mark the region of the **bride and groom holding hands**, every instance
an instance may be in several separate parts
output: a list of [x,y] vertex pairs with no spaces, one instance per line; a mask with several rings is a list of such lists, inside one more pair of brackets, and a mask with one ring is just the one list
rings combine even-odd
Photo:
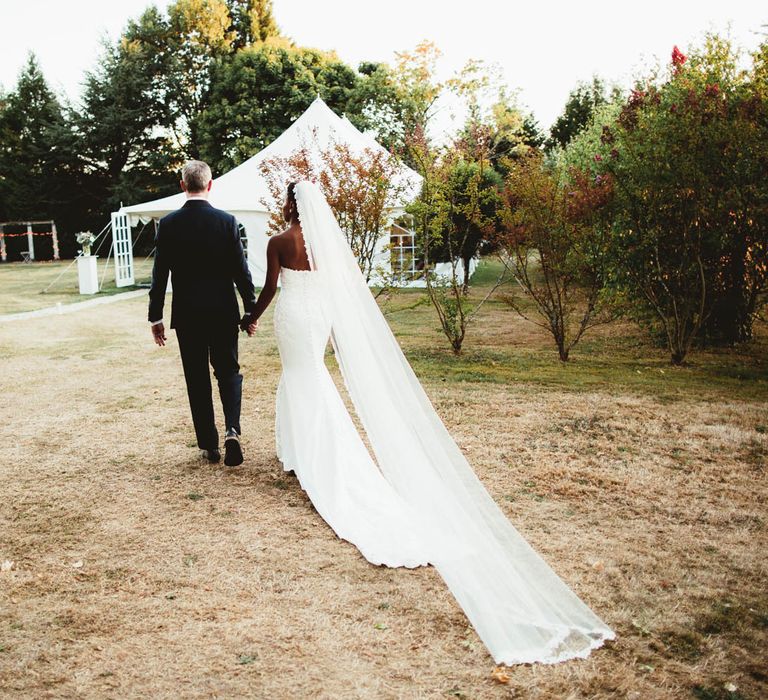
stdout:
[[[435,566],[497,663],[553,663],[587,655],[615,635],[552,570],[515,529],[484,488],[438,416],[398,344],[367,285],[341,229],[319,188],[309,181],[288,184],[283,209],[287,230],[270,238],[267,248],[267,278],[257,300],[234,217],[211,206],[207,199],[211,186],[211,169],[200,161],[190,161],[183,168],[182,185],[188,196],[184,206],[161,220],[158,230],[148,317],[156,344],[165,345],[163,308],[169,273],[173,287],[171,326],[176,331],[198,445],[209,462],[220,461],[219,437],[214,418],[209,364],[214,368],[225,419],[224,463],[233,467],[243,463],[240,422],[242,382],[237,349],[240,328],[253,336],[260,318],[282,285],[274,313],[274,330],[283,367],[276,398],[276,450],[285,470],[293,470],[318,513],[339,537],[352,543],[371,564],[398,567]],[[372,450],[367,449],[323,361],[330,338],[346,387]],[[235,288],[242,298],[245,314],[240,317]]]

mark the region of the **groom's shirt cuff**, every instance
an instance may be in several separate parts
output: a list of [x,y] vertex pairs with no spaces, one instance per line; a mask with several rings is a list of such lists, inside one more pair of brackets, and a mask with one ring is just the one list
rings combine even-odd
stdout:
[[151,322],[151,326],[154,326],[163,323],[163,319],[162,319],[155,321]]

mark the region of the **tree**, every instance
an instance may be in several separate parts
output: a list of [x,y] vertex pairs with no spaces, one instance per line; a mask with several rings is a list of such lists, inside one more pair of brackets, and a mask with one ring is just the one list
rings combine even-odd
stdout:
[[34,55],[30,54],[14,89],[4,100],[4,108],[0,114],[0,176],[6,217],[19,219],[52,218],[56,210],[67,198],[67,178],[62,177],[69,156],[61,146],[67,127],[62,106],[47,84]]
[[407,98],[399,87],[395,73],[389,65],[382,63],[364,62],[358,66],[358,79],[354,88],[349,94],[348,100],[349,118],[360,130],[373,132],[378,142],[393,152],[404,154],[407,105]]
[[272,8],[272,0],[226,0],[231,23],[229,29],[233,39],[232,47],[234,51],[268,39],[279,35],[280,33],[274,18]]
[[532,115],[524,113],[510,100],[502,93],[497,101],[492,105],[490,117],[488,121],[491,131],[490,161],[493,169],[501,175],[505,175],[507,165],[518,158],[526,156],[531,149],[540,149],[545,142],[545,138]]
[[272,142],[300,116],[318,95],[323,96],[331,108],[338,112],[344,112],[350,95],[354,91],[357,78],[356,73],[332,55],[309,49],[294,48],[283,42],[265,42],[243,50],[217,63],[208,106],[198,121],[201,155],[215,170],[224,171],[237,165]]
[[[407,183],[399,176],[401,165],[393,156],[382,151],[367,148],[355,153],[345,143],[336,143],[322,149],[314,148],[308,142],[287,157],[274,157],[261,163],[261,170],[268,183],[270,197],[263,203],[271,213],[269,228],[273,234],[285,229],[281,208],[289,181],[312,180],[318,184],[332,209],[367,281],[375,277],[383,289],[389,285],[390,273],[377,263],[378,254],[386,252],[387,247],[381,245],[382,239],[388,238],[392,210],[399,207],[408,187]],[[319,157],[312,156],[319,152]]]
[[30,55],[13,91],[4,97],[4,106],[0,111],[0,204],[2,220],[54,219],[57,225],[61,254],[66,255],[74,251],[74,232],[81,223],[82,180],[67,109],[48,86],[34,56]]
[[588,125],[596,109],[607,102],[604,84],[598,77],[594,77],[591,84],[581,83],[570,93],[565,105],[563,112],[556,120],[550,130],[550,136],[547,142],[547,147],[551,149],[557,146],[563,148]]
[[97,69],[87,74],[80,108],[71,116],[76,135],[73,146],[81,162],[86,192],[91,196],[91,204],[102,214],[119,206],[120,202],[167,194],[173,191],[167,176],[170,171],[179,168],[181,157],[168,137],[158,127],[169,122],[171,116],[163,88],[154,78],[158,67],[157,56],[142,43],[123,39],[116,46],[105,44]]
[[[483,241],[494,231],[497,191],[491,183],[496,179],[488,161],[488,136],[473,132],[471,137],[456,143],[466,149],[450,148],[439,151],[433,148],[421,130],[409,135],[408,148],[424,180],[419,198],[407,208],[413,217],[423,253],[427,293],[454,354],[459,355],[470,323],[499,285],[502,279],[478,302],[472,302],[468,296],[469,262]],[[434,264],[444,258],[449,264],[448,275],[436,275]]]
[[608,279],[609,263],[610,220],[608,213],[613,193],[612,179],[608,176],[593,176],[587,172],[573,170],[568,173],[547,167],[540,152],[531,151],[528,155],[511,164],[506,182],[502,215],[505,226],[501,238],[501,258],[513,279],[541,321],[534,320],[521,300],[512,292],[505,299],[517,313],[548,331],[553,336],[561,362],[568,361],[571,351],[590,327],[610,320],[612,316],[604,300],[603,292]]
[[150,77],[155,86],[163,95],[169,110],[167,122],[159,125],[173,132],[177,147],[188,157],[198,158],[200,154],[198,119],[208,102],[214,63],[231,52],[236,36],[230,29],[232,22],[225,0],[175,0],[168,8],[167,18],[153,6],[144,12],[138,22],[131,21],[123,35],[125,40],[154,61],[154,70]]
[[393,73],[395,81],[403,101],[403,126],[406,133],[413,133],[418,130],[425,131],[434,111],[436,102],[445,85],[436,79],[436,65],[441,53],[433,42],[423,41],[412,51],[396,52],[396,61]]
[[432,225],[432,237],[430,243],[430,257],[433,262],[447,262],[462,261],[461,289],[465,295],[469,288],[471,262],[482,253],[489,252],[496,237],[500,204],[499,192],[503,180],[488,162],[475,162],[456,158],[446,165],[446,178],[442,185],[439,204],[435,209]]
[[[8,107],[8,97],[0,86],[0,165],[5,154],[5,144],[10,143],[11,134],[6,132],[6,111]],[[5,221],[9,219],[7,199],[9,195],[8,189],[10,185],[8,178],[8,174],[0,170],[0,221]]]
[[759,62],[755,64],[752,78],[738,67],[738,56],[727,41],[710,35],[701,50],[693,52],[688,59],[675,47],[668,76],[658,84],[638,85],[624,106],[614,127],[603,127],[600,151],[594,155],[595,163],[615,178],[617,196],[615,249],[618,285],[655,319],[667,343],[674,364],[683,363],[695,341],[703,335],[736,343],[750,337],[753,317],[765,292],[768,248],[768,195],[764,174],[768,156],[765,127],[768,110],[765,93],[759,91]]

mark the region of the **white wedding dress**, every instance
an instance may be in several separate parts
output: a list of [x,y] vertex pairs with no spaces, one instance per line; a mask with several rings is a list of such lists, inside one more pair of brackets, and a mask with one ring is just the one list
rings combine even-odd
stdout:
[[[286,469],[293,469],[316,509],[338,536],[354,544],[374,564],[413,567],[429,563],[436,567],[497,663],[553,663],[587,655],[615,635],[568,587],[518,533],[481,484],[439,418],[401,350],[369,290],[343,234],[318,186],[302,181],[294,189],[311,271],[282,270],[274,323],[283,370],[277,394],[276,419],[277,452]],[[324,352],[330,336],[343,378],[374,455],[369,454],[324,364]]]
[[276,431],[277,453],[286,470],[292,469],[318,512],[339,537],[353,543],[371,563],[397,567],[412,567],[428,564],[426,547],[417,534],[416,517],[381,474],[360,437],[324,362],[325,351],[331,331],[331,320],[325,307],[321,278],[316,272],[281,268],[281,291],[274,311],[274,325],[283,371],[278,387],[276,403]]

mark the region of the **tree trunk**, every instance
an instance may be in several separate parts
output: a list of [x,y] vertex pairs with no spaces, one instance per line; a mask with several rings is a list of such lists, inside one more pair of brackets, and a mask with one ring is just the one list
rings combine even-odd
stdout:
[[569,350],[565,344],[565,339],[563,338],[556,337],[555,340],[558,350],[559,357],[560,361],[564,363],[568,361],[569,357]]
[[685,349],[674,349],[671,354],[671,363],[676,366],[680,366],[683,364],[686,354]]

